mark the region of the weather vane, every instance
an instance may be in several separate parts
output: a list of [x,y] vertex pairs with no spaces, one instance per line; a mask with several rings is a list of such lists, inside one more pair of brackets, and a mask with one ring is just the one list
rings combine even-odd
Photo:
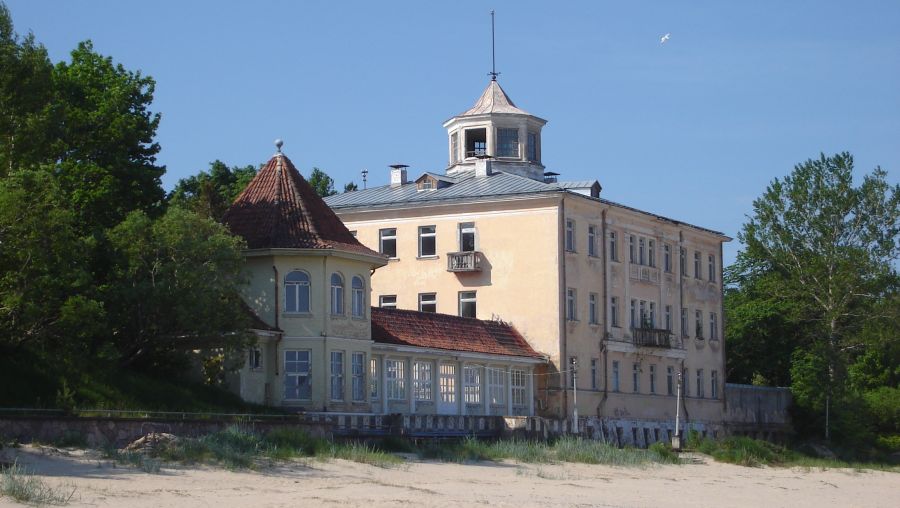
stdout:
[[495,14],[494,10],[490,10],[491,18],[491,22],[492,44],[492,72],[488,73],[491,77],[492,81],[496,81],[497,76],[501,73],[496,72],[495,44],[495,35],[494,22]]
[[367,187],[367,180],[368,170],[364,168],[361,172],[362,180],[364,187],[364,191]]

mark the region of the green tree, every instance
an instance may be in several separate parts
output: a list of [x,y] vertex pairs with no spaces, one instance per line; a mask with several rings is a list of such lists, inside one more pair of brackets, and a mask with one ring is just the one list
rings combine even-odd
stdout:
[[258,172],[253,166],[237,167],[229,167],[219,159],[210,164],[209,172],[202,171],[198,174],[180,180],[169,195],[169,203],[189,209],[201,215],[220,221],[224,213]]
[[225,226],[175,205],[156,221],[139,211],[133,212],[110,232],[110,240],[115,253],[115,264],[105,300],[122,365],[129,365],[137,362],[152,363],[186,350],[208,347],[242,347],[248,336],[249,316],[239,293],[244,282],[243,241],[230,235]]
[[32,167],[38,163],[50,161],[47,148],[48,139],[52,132],[50,121],[53,99],[52,73],[53,69],[45,48],[36,42],[32,34],[20,39],[14,31],[11,16],[6,6],[0,2],[0,176],[6,175],[20,167]]
[[345,193],[348,192],[358,191],[358,186],[353,182],[348,182],[350,183],[345,184],[343,192]]
[[326,197],[337,194],[337,193],[334,189],[334,180],[323,171],[316,167],[314,167],[308,180],[309,183],[319,196]]
[[[859,339],[859,333],[866,323],[879,317],[873,311],[881,300],[896,290],[897,275],[894,266],[900,251],[900,186],[888,185],[884,171],[879,168],[864,176],[858,186],[853,185],[853,160],[850,154],[842,153],[829,157],[825,156],[797,165],[789,176],[772,181],[761,198],[754,201],[752,215],[738,237],[747,247],[739,256],[739,275],[756,282],[763,280],[766,297],[753,299],[760,304],[768,302],[786,306],[792,336],[783,338],[798,342],[792,358],[791,381],[798,405],[812,413],[833,410],[832,398],[847,396],[847,367],[866,350],[867,344]],[[741,308],[738,304],[728,309],[732,314]]]
[[59,133],[52,143],[52,153],[59,161],[58,178],[81,222],[87,230],[114,226],[133,210],[141,210],[152,213],[162,205],[164,197],[160,179],[165,169],[156,165],[156,156],[161,147],[154,139],[161,115],[149,111],[155,85],[154,79],[131,71],[94,51],[90,40],[79,44],[71,54],[71,62],[60,62],[53,70],[53,78]]

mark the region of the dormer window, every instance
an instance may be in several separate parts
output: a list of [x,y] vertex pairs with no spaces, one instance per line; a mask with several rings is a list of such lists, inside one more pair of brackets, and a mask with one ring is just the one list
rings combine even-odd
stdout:
[[518,129],[514,128],[497,128],[497,139],[498,143],[497,150],[497,156],[502,157],[519,158],[519,152]]
[[485,127],[478,129],[469,129],[465,131],[466,139],[466,157],[474,157],[486,155],[487,151],[486,141],[487,139]]

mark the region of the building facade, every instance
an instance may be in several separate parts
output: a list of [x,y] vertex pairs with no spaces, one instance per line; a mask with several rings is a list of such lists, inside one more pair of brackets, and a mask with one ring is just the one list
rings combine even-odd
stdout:
[[723,234],[602,199],[597,181],[561,182],[541,164],[541,131],[546,122],[516,107],[497,82],[492,80],[473,108],[443,123],[448,130],[448,166],[443,173],[425,173],[411,181],[402,167],[393,168],[389,185],[329,197],[326,201],[361,243],[390,258],[373,277],[373,305],[506,321],[512,324],[534,349],[550,358],[548,369],[536,375],[535,405],[539,414],[564,418],[575,414],[604,418],[673,421],[680,381],[684,397],[683,413],[694,422],[720,423],[724,415],[724,349],[722,343],[722,244],[731,239]]
[[362,245],[332,212],[279,149],[272,157],[230,207],[222,221],[248,244],[245,254],[248,281],[243,297],[253,321],[256,344],[248,352],[242,366],[231,379],[231,386],[246,401],[300,411],[321,411],[351,413],[492,414],[533,415],[533,369],[546,361],[508,324],[490,321],[371,307],[371,275],[389,262],[387,257]]

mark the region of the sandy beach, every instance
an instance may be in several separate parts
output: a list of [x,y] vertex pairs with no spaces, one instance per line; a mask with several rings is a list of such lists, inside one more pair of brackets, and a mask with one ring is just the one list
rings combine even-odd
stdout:
[[[77,488],[69,506],[201,507],[356,506],[376,507],[406,505],[433,507],[486,505],[493,506],[566,506],[645,507],[694,506],[774,507],[877,506],[900,506],[900,473],[843,469],[751,468],[716,463],[702,456],[693,457],[693,463],[677,466],[617,467],[577,464],[519,464],[515,462],[463,464],[441,463],[412,459],[400,466],[388,469],[340,460],[309,460],[275,464],[256,471],[233,471],[205,466],[164,467],[155,475],[103,459],[97,452],[28,446],[0,451],[4,461],[15,460],[40,476],[49,485],[71,485]],[[0,498],[0,506],[21,506],[6,498]]]

